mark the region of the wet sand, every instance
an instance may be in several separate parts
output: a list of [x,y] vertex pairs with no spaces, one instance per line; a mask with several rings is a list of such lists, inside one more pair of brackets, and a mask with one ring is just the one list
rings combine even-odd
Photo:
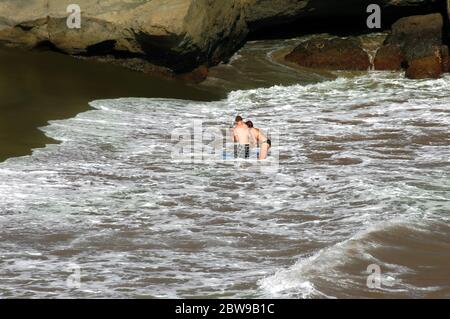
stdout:
[[32,149],[42,147],[49,143],[57,142],[46,137],[38,128],[46,125],[49,120],[63,119],[72,117],[81,112],[89,109],[88,102],[96,99],[124,97],[122,96],[174,98],[205,101],[215,100],[223,97],[224,93],[212,88],[204,89],[175,80],[134,72],[121,67],[98,62],[81,60],[53,52],[27,52],[20,50],[0,47],[0,162],[8,158],[30,154]]

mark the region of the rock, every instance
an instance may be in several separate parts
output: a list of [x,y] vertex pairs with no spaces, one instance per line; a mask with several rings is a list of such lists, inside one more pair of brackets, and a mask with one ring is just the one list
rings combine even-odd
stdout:
[[445,46],[445,45],[441,47],[442,68],[442,70],[445,74],[446,73],[450,72],[450,55],[448,46]]
[[442,48],[443,17],[440,13],[427,15],[406,17],[399,20],[392,26],[392,31],[385,41],[384,45],[379,50],[376,56],[374,65],[376,70],[398,70],[402,67],[406,67],[406,76],[413,79],[432,78],[437,78],[448,69],[448,49]]
[[[327,22],[328,16],[332,15],[337,21],[355,19],[362,23],[358,28],[364,28],[367,1],[343,0],[160,0],[81,0],[73,1],[82,8],[82,29],[69,29],[66,25],[68,1],[54,0],[0,0],[0,42],[28,48],[44,47],[79,56],[116,57],[121,60],[132,59],[131,63],[119,63],[123,65],[136,65],[135,60],[141,59],[148,63],[171,69],[177,73],[189,72],[202,65],[209,67],[230,58],[243,44],[249,32],[274,26],[309,20]],[[382,0],[383,18],[393,9],[397,11],[407,7],[428,8],[442,0]]]
[[311,0],[300,0],[296,1],[288,0],[242,0],[244,11],[246,21],[251,29],[255,30],[261,27],[265,27],[281,23],[284,23],[292,21],[302,16],[305,12],[306,7],[310,4]]
[[67,16],[67,2],[56,0],[1,0],[0,5],[0,41],[29,48],[35,47],[42,43],[49,43],[58,50],[73,55],[119,55],[120,57],[141,58],[157,65],[168,67],[179,73],[188,72],[203,64],[213,65],[229,58],[243,43],[248,32],[242,11],[241,0],[214,1],[208,0],[107,0],[103,1],[89,0],[76,0],[82,11],[82,24],[80,29],[69,29],[66,24]]
[[399,20],[392,26],[392,33],[387,38],[385,44],[394,44],[402,46],[405,52],[407,60],[410,60],[426,56],[434,52],[434,46],[442,46],[443,17],[439,12],[434,14],[407,17]]
[[439,54],[434,54],[436,55],[432,55],[420,58],[417,58],[411,61],[410,62],[406,71],[406,77],[413,79],[438,78],[442,75],[442,67],[440,58]]
[[178,75],[178,78],[184,81],[192,83],[200,83],[205,80],[206,80],[207,76],[208,76],[209,70],[205,65],[203,65],[190,72]]
[[380,48],[377,52],[374,61],[374,70],[401,70],[403,66],[405,59],[403,52],[402,47],[397,45],[385,45]]
[[330,39],[317,37],[302,43],[294,49],[291,53],[286,56],[286,61],[294,62],[304,67],[333,70],[368,70],[370,66],[370,59],[368,54],[362,47],[360,41],[354,38],[334,38]]

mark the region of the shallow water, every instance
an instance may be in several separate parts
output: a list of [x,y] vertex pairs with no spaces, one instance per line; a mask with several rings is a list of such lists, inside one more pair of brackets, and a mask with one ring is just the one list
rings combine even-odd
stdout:
[[125,96],[179,98],[207,101],[218,99],[226,95],[221,91],[210,88],[206,90],[177,81],[131,71],[118,66],[82,60],[54,52],[29,52],[21,50],[0,47],[0,162],[11,157],[31,154],[31,149],[44,146],[48,143],[55,142],[44,135],[37,128],[46,125],[48,120],[52,120],[69,118],[89,109],[88,103],[94,99],[116,98]]
[[[450,76],[434,81],[409,81],[397,73],[373,73],[363,76],[338,79],[317,84],[285,86],[232,92],[227,99],[216,102],[198,102],[168,99],[136,99],[102,100],[90,103],[94,109],[67,120],[53,121],[43,129],[45,134],[63,143],[35,150],[32,155],[8,160],[0,165],[0,297],[305,297],[309,298],[360,297],[450,297],[450,235],[449,218],[450,96]],[[280,130],[279,140],[273,151],[279,153],[278,166],[238,161],[192,163],[173,156],[172,132],[192,129],[193,121],[202,120],[204,127],[226,128],[237,113],[250,117],[257,126],[273,131]],[[368,266],[373,264],[381,268],[381,287],[374,289],[367,287]],[[81,268],[81,288],[69,288],[65,282],[74,266]]]
[[289,50],[295,47],[299,42],[307,39],[311,36],[307,36],[300,38],[276,40],[250,41],[240,50],[235,54],[227,64],[221,64],[215,67],[211,68],[207,80],[201,83],[200,87],[211,89],[221,89],[226,92],[237,90],[252,89],[265,87],[266,88],[276,85],[312,84],[335,78],[335,75],[329,72],[309,69],[293,68],[286,65],[280,62],[279,56],[284,50],[286,55]]

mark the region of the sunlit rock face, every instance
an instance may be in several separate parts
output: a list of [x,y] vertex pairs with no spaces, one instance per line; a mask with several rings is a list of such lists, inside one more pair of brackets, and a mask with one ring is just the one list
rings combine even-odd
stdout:
[[76,1],[81,9],[81,29],[70,29],[67,25],[67,6],[74,1],[46,0],[7,0],[0,3],[0,39],[15,44],[32,48],[47,41],[57,49],[69,54],[88,54],[90,55],[122,52],[131,56],[140,56],[156,64],[166,66],[178,72],[189,71],[202,64],[214,64],[226,59],[241,46],[247,33],[247,28],[242,13],[242,9],[239,0],[217,1],[169,0],[133,1],[109,0],[105,1],[83,0]]

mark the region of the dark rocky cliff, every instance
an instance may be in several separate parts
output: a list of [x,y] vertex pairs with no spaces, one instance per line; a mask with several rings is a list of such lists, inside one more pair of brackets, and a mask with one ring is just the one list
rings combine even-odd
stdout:
[[200,66],[208,67],[227,60],[250,37],[280,36],[287,33],[291,35],[312,32],[332,31],[341,29],[347,32],[369,32],[365,23],[367,17],[366,8],[368,4],[377,3],[383,8],[383,26],[387,28],[400,17],[421,13],[440,12],[446,15],[446,0],[241,0],[138,0],[125,2],[118,0],[95,1],[91,0],[78,0],[82,13],[82,25],[80,29],[69,29],[66,24],[67,14],[67,6],[74,1],[48,0],[5,0],[0,2],[0,41],[8,44],[30,48],[42,47],[60,51],[72,55],[106,57],[122,61],[127,66],[141,70],[152,69],[149,65],[163,68],[169,72],[182,73],[191,71]]

